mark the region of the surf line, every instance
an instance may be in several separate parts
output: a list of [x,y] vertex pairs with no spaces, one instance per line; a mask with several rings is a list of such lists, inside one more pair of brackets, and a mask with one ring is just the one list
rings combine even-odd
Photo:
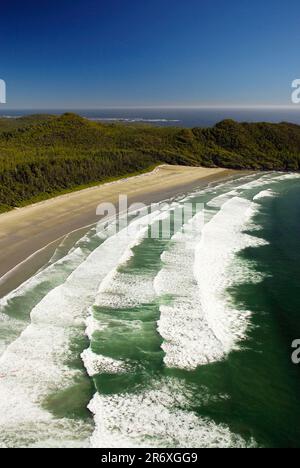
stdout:
[[113,454],[110,452],[107,453],[109,454],[103,455],[101,457],[101,463],[122,463],[131,466],[134,464],[136,457],[136,455],[129,455],[131,454],[126,455],[118,454],[120,455]]

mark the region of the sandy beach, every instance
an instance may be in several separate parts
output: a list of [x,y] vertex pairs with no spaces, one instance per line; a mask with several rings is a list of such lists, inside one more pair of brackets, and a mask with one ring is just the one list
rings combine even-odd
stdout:
[[70,234],[80,237],[86,228],[100,220],[96,213],[97,204],[104,202],[118,203],[119,194],[127,194],[129,203],[140,202],[148,204],[166,199],[210,182],[231,176],[235,171],[192,167],[170,166],[164,165],[149,173],[138,176],[109,183],[64,195],[0,215],[0,297],[16,287],[32,275],[49,260],[59,242],[66,236]]

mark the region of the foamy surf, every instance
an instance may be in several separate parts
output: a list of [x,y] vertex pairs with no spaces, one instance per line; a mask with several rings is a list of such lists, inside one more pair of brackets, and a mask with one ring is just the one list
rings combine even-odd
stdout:
[[28,325],[30,321],[30,312],[51,290],[64,283],[68,277],[90,254],[94,250],[109,236],[108,230],[101,228],[101,237],[97,234],[95,229],[92,230],[73,245],[66,249],[65,239],[60,243],[50,261],[33,276],[18,287],[0,299],[0,357],[8,345],[17,338]]
[[186,394],[188,390],[175,379],[164,379],[153,384],[152,388],[138,393],[104,396],[97,393],[89,406],[90,411],[95,415],[96,428],[91,440],[92,448],[222,448],[227,448],[231,447],[244,448],[256,445],[253,440],[247,442],[241,437],[231,432],[225,424],[217,424],[207,418],[200,417],[189,409],[189,400]]
[[262,191],[261,192],[254,196],[253,200],[256,201],[256,200],[260,200],[266,198],[271,198],[275,196],[276,196],[276,192],[275,192],[270,189]]
[[[257,273],[243,251],[247,247],[257,247],[265,245],[256,232],[264,226],[260,222],[266,208],[273,201],[266,198],[280,196],[282,182],[294,179],[295,175],[272,173],[261,176],[248,176],[187,195],[179,204],[194,200],[206,203],[205,224],[200,212],[167,242],[145,240],[148,227],[169,216],[173,208],[147,217],[129,233],[100,228],[89,233],[63,259],[59,258],[69,242],[51,259],[54,263],[8,297],[3,307],[9,307],[15,301],[20,301],[46,283],[56,279],[30,309],[30,326],[26,320],[19,323],[7,314],[0,316],[0,330],[18,331],[13,340],[4,341],[3,355],[0,359],[0,446],[7,447],[180,447],[248,447],[256,444],[234,433],[234,428],[248,437],[251,431],[240,429],[239,423],[230,426],[213,421],[222,402],[230,406],[230,385],[220,381],[214,388],[215,374],[232,351],[241,348],[251,326],[251,311],[238,310],[232,299],[231,286],[250,283],[250,288],[265,277],[263,273]],[[91,378],[99,391],[88,405],[95,420],[63,414],[58,415],[55,410],[69,404],[69,398],[78,392],[78,382],[91,382]],[[87,405],[92,393],[80,395],[82,408]],[[212,379],[206,388],[205,375],[212,373]],[[213,362],[219,364],[203,369],[198,367]],[[89,379],[80,359],[80,354],[83,360]]]
[[0,357],[8,345],[18,337],[27,326],[30,321],[30,312],[46,294],[58,285],[63,283],[75,268],[83,262],[87,255],[79,247],[72,253],[43,269],[16,289],[0,300]]
[[213,357],[217,360],[222,354],[222,350],[199,308],[199,294],[193,270],[195,259],[195,249],[201,238],[201,232],[203,228],[203,213],[196,215],[192,222],[184,226],[184,231],[175,235],[172,240],[172,247],[161,256],[164,266],[155,279],[154,286],[157,294],[163,301],[165,296],[171,298],[168,305],[164,304],[160,305],[160,318],[158,324],[158,331],[164,339],[162,347],[165,353],[164,363],[169,367],[176,367],[190,369],[195,368],[200,364],[205,364]]
[[118,374],[127,372],[128,366],[123,362],[119,360],[113,359],[106,356],[96,354],[89,348],[84,351],[81,355],[83,361],[86,369],[90,377],[93,377],[97,375],[104,374]]
[[235,197],[233,199],[225,203],[222,208],[203,230],[201,240],[196,249],[194,272],[198,286],[201,307],[206,321],[222,348],[223,357],[238,346],[238,344],[245,336],[249,318],[249,313],[235,309],[228,299],[227,289],[232,285],[232,272],[236,259],[237,253],[248,247],[255,247],[265,244],[262,240],[243,232],[255,214],[258,206],[246,199]]
[[[139,328],[140,324],[139,321],[133,321],[117,320],[112,313],[117,309],[124,309],[130,307],[135,307],[144,303],[150,303],[155,297],[153,286],[153,279],[147,275],[129,274],[120,271],[121,267],[127,264],[134,255],[133,249],[142,243],[147,236],[149,227],[169,217],[171,208],[164,212],[157,211],[148,216],[146,225],[140,231],[137,236],[128,246],[118,264],[103,280],[100,285],[94,304],[89,311],[89,316],[86,321],[86,333],[92,342],[94,333],[98,331],[102,331],[114,322],[132,328]],[[94,353],[91,347],[82,353],[81,357],[90,376],[98,375],[103,373],[114,374],[129,371],[130,367],[130,362],[125,362],[102,355]],[[94,316],[94,307],[101,307],[111,311],[111,315],[106,322],[97,320]]]
[[[210,243],[208,226],[213,222],[217,215],[211,211],[207,217],[210,221],[203,228],[203,214],[199,213],[187,224],[181,232],[175,234],[172,240],[172,247],[163,253],[162,258],[165,266],[153,281],[152,288],[148,278],[137,273],[133,276],[116,270],[101,285],[96,304],[100,307],[109,309],[113,315],[113,310],[140,306],[144,302],[153,301],[153,291],[164,299],[160,307],[159,333],[165,339],[162,346],[165,353],[165,364],[169,367],[176,367],[191,370],[202,364],[223,359],[228,352],[244,337],[244,333],[249,321],[249,315],[245,312],[240,314],[231,307],[231,316],[223,331],[226,336],[227,342],[220,330],[215,330],[216,325],[207,319],[205,312],[209,314],[209,310],[203,311],[199,314],[199,293],[196,256],[202,241],[202,234],[207,228],[206,239],[208,248]],[[206,447],[223,446],[247,446],[246,441],[231,432],[226,425],[218,425],[206,418],[201,418],[189,411],[178,410],[178,388],[172,396],[164,387],[164,383],[160,382],[154,390],[105,396],[96,393],[88,408],[93,412],[96,426],[91,441],[92,447],[155,447],[166,446],[197,447],[202,446]],[[258,208],[252,201],[233,196],[237,193],[232,190],[220,204],[221,210],[214,227],[218,229],[232,209],[234,214],[228,234],[226,249],[227,258],[234,259],[236,253],[248,245],[257,245],[262,241],[242,233]],[[89,350],[88,356],[82,356],[87,360],[86,367],[91,366],[90,375],[98,376],[101,383],[101,374],[120,375],[134,373],[134,363],[109,359],[102,355],[96,355]],[[107,317],[100,323],[90,317],[87,328],[90,338],[98,330],[103,330],[113,322],[117,325],[115,318]],[[220,277],[225,273],[226,267],[230,262],[225,261],[221,266]],[[166,297],[172,297],[174,303],[166,305]],[[215,259],[212,254],[207,260],[208,264]],[[177,379],[172,382],[173,388],[178,387]],[[233,322],[239,318],[239,323],[235,326]],[[243,239],[238,246],[239,236]],[[236,239],[229,242],[231,236]],[[145,424],[145,420],[150,420],[149,424]],[[223,300],[223,305],[230,307]],[[130,327],[135,326],[131,320]],[[122,323],[118,319],[118,327]],[[141,419],[136,415],[141,413]]]
[[[200,365],[223,359],[229,352],[236,348],[239,342],[244,339],[250,314],[235,309],[228,301],[227,290],[233,281],[237,282],[239,275],[245,279],[247,266],[236,259],[237,253],[247,247],[261,245],[263,241],[242,232],[256,213],[256,205],[249,200],[233,196],[235,191],[217,198],[217,203],[210,206],[221,206],[221,210],[215,214],[203,228],[201,213],[195,216],[194,221],[185,227],[184,233],[174,235],[172,247],[162,255],[164,266],[155,280],[155,288],[158,295],[171,297],[170,303],[160,305],[161,314],[157,329],[164,340],[162,347],[165,353],[165,362],[167,366],[185,369],[194,369]],[[240,265],[237,272],[233,273],[236,264]]]
[[[140,233],[151,220],[151,214],[143,220],[135,221],[136,237],[134,241],[126,229],[105,241],[80,264],[64,283],[51,291],[43,299],[31,312],[31,323],[15,341],[9,345],[0,360],[0,422],[3,429],[0,435],[0,442],[6,446],[22,445],[28,447],[38,444],[47,445],[50,439],[58,446],[88,446],[87,434],[90,430],[90,423],[79,422],[84,427],[79,430],[78,421],[64,418],[57,419],[45,407],[48,397],[73,388],[83,372],[68,363],[74,359],[69,346],[83,335],[88,309],[94,301],[100,285],[103,281],[118,265],[129,245],[135,244],[140,237]],[[18,433],[22,435],[18,443]],[[59,424],[60,430],[56,430]]]

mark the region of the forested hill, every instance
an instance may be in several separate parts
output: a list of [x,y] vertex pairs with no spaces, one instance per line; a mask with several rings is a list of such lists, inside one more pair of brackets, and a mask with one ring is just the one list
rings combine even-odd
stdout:
[[38,115],[15,119],[0,119],[0,211],[49,197],[65,191],[146,170],[161,163],[262,170],[300,170],[300,126],[286,123],[276,124],[259,123],[255,124],[244,123],[240,124],[230,120],[223,121],[212,128],[183,129],[179,128],[161,128],[143,125],[103,124],[86,120],[74,114],[65,114],[59,117],[44,115]]

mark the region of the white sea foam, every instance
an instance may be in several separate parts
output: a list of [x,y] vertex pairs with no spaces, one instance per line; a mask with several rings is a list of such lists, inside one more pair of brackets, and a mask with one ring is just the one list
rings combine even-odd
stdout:
[[162,347],[165,352],[165,362],[168,367],[188,368],[189,369],[208,362],[208,356],[218,358],[222,355],[222,350],[201,313],[198,290],[193,271],[193,267],[195,260],[195,248],[201,237],[203,222],[202,213],[195,216],[193,222],[185,226],[184,233],[179,233],[174,236],[172,247],[161,256],[164,266],[155,279],[154,286],[158,296],[172,296],[172,304],[160,306],[160,319],[158,323],[158,330],[164,341]]
[[298,179],[300,178],[300,174],[298,173],[285,173],[287,174],[283,174],[277,177],[276,176],[276,181],[278,182],[287,180]]
[[[73,387],[81,371],[68,366],[68,359],[73,358],[69,343],[81,336],[86,325],[90,339],[95,331],[105,327],[91,316],[85,321],[90,306],[95,303],[107,307],[131,307],[153,300],[153,289],[148,277],[141,275],[127,275],[117,270],[132,257],[132,248],[143,240],[147,225],[155,221],[157,213],[150,217],[130,236],[123,231],[108,239],[80,264],[64,283],[53,290],[32,310],[30,326],[7,348],[0,360],[0,445],[10,446],[89,446],[90,423],[55,417],[43,406],[49,396]],[[160,332],[165,339],[166,363],[170,366],[192,369],[203,363],[219,359],[236,346],[245,333],[248,321],[248,313],[236,311],[225,292],[226,288],[243,276],[252,280],[246,265],[241,261],[237,269],[236,253],[248,245],[260,245],[262,241],[241,232],[258,207],[247,200],[236,197],[224,203],[220,212],[205,226],[201,237],[200,215],[187,227],[187,231],[173,238],[174,248],[164,254],[165,267],[156,280],[155,285],[159,294],[169,294],[175,297],[172,304],[161,306]],[[204,446],[246,446],[245,441],[231,433],[229,428],[198,416],[178,404],[180,389],[173,383],[165,388],[164,384],[140,394],[105,396],[96,395],[89,406],[95,415],[96,429],[92,438],[92,445],[96,447],[175,446],[189,447]],[[102,372],[123,373],[129,371],[128,363],[96,355],[89,348],[82,355],[89,374],[93,376]],[[187,250],[186,237],[189,241]]]
[[126,372],[128,368],[126,364],[122,361],[110,358],[106,356],[94,354],[90,348],[82,352],[81,356],[83,360],[84,364],[89,376],[93,377],[93,376],[105,373],[114,374],[118,374]]
[[231,432],[227,425],[217,424],[207,418],[203,418],[198,416],[188,408],[189,397],[185,395],[186,389],[175,379],[171,379],[157,382],[152,388],[140,393],[126,394],[107,396],[96,394],[89,407],[95,416],[96,428],[91,440],[92,448],[179,448],[222,448],[255,446],[253,440],[248,443],[241,437]]
[[[40,300],[41,286],[44,284],[45,293],[55,287],[55,284],[62,283],[75,268],[83,261],[86,256],[82,250],[78,248],[71,254],[42,270],[28,280],[19,287],[4,297],[0,301],[0,357],[9,344],[17,338],[27,326],[30,319],[30,312],[32,308]],[[22,314],[17,318],[12,315],[15,307],[15,302],[18,298],[19,301],[23,300]]]
[[228,201],[235,196],[243,196],[244,192],[272,184],[276,178],[276,173],[269,173],[262,175],[257,173],[227,181],[228,182],[223,182],[218,185],[204,189],[198,190],[188,195],[183,201],[189,201],[194,198],[203,195],[216,195],[211,200],[206,203],[207,207],[215,209],[219,209]]
[[[3,428],[0,435],[0,442],[7,446],[30,446],[34,444],[48,444],[49,439],[59,446],[76,445],[86,446],[87,442],[86,434],[90,429],[90,424],[79,431],[77,422],[61,418],[58,422],[50,412],[43,408],[43,403],[53,394],[70,389],[75,385],[81,371],[68,366],[68,359],[71,359],[70,344],[81,336],[88,308],[93,302],[101,283],[117,266],[123,258],[129,244],[133,244],[132,238],[125,229],[112,238],[108,239],[89,256],[68,278],[65,283],[52,290],[31,312],[31,323],[24,331],[17,340],[10,344],[0,359],[0,423]],[[136,236],[140,236],[140,230],[152,220],[150,216],[136,222]]]
[[258,188],[287,180],[297,179],[300,178],[300,174],[298,173],[285,173],[287,174],[273,172],[272,173],[268,173],[248,183],[244,184],[237,188],[244,190],[250,190]]
[[209,202],[208,201],[207,206],[215,208],[220,208],[229,200],[235,196],[236,196],[240,193],[236,190],[232,190],[232,191],[220,195],[216,197]]
[[9,316],[5,314],[0,314],[0,357],[7,347],[16,337],[20,335],[23,330],[26,326],[26,322],[22,320],[18,320]]
[[86,328],[85,329],[85,333],[86,335],[89,339],[91,342],[94,333],[100,331],[104,331],[107,326],[107,324],[100,323],[100,322],[95,320],[91,311],[90,309],[90,315],[86,318],[85,323]]
[[250,190],[262,187],[268,185],[269,185],[273,182],[275,177],[275,173],[268,173],[266,174],[246,183],[239,186],[238,189],[241,190],[245,191],[246,190]]
[[152,118],[153,119],[147,118],[127,118],[122,117],[118,118],[94,118],[89,120],[91,120],[113,122],[119,122],[136,123],[140,122],[140,123],[144,122],[153,123],[179,123],[180,121],[181,120],[169,119],[162,119],[156,118],[158,119]]
[[158,275],[155,281],[155,288],[158,295],[170,295],[172,299],[169,305],[164,304],[160,306],[161,315],[158,325],[158,331],[164,339],[162,347],[165,352],[165,362],[168,367],[175,367],[191,369],[203,364],[221,359],[238,345],[239,341],[245,337],[249,313],[242,311],[237,311],[229,302],[226,290],[230,285],[232,280],[237,281],[237,274],[233,274],[233,264],[238,265],[238,273],[245,279],[247,269],[249,278],[249,269],[245,264],[235,260],[237,252],[248,246],[261,245],[263,241],[242,232],[255,213],[256,205],[250,201],[235,197],[223,204],[222,209],[202,228],[201,222],[197,227],[197,219],[201,219],[201,215],[197,214],[191,226],[194,234],[187,237],[187,226],[184,234],[178,234],[174,236],[173,241],[174,245],[162,257],[165,266]]
[[[242,183],[240,186],[240,182],[244,181],[244,179],[239,179],[235,181],[234,189],[220,195],[214,198],[206,204],[209,207],[216,208],[220,208],[228,201],[232,198],[236,196],[241,196],[246,191],[251,190],[262,187],[267,185],[271,185],[279,179],[274,173],[270,173],[272,174],[267,174],[263,176],[257,177],[253,180],[251,178],[250,182]],[[259,193],[266,194],[267,192],[271,192],[271,188],[267,190]],[[238,181],[239,185],[236,185]],[[254,199],[257,199],[257,195]]]
[[236,192],[237,188],[241,187],[249,182],[259,180],[257,179],[262,177],[258,174],[253,174],[244,176],[226,181],[223,181],[216,184],[208,184],[208,187],[200,189],[202,190],[197,189],[192,192],[181,201],[187,201],[199,196],[204,195],[216,195],[215,200],[220,196],[225,196],[232,192]]
[[269,197],[273,197],[276,196],[276,193],[270,189],[259,192],[257,195],[255,195],[253,199],[254,201]]
[[34,288],[38,285],[45,281],[50,280],[54,273],[56,268],[62,266],[66,266],[71,271],[77,267],[84,259],[84,254],[82,249],[78,248],[70,254],[50,265],[44,269],[40,270],[37,274],[33,276],[26,281],[17,288],[2,298],[0,300],[0,310],[3,314],[3,310],[8,304],[11,300],[22,296],[26,293]]
[[[167,218],[171,208],[162,212],[157,211],[147,217],[147,222],[138,235],[128,246],[118,264],[102,281],[97,294],[94,305],[100,307],[106,307],[112,310],[119,308],[134,307],[138,305],[152,301],[155,296],[153,288],[153,281],[148,277],[144,275],[122,273],[118,270],[122,265],[126,264],[133,255],[133,248],[142,242],[145,238],[148,232],[148,226]],[[106,356],[95,354],[90,347],[81,354],[82,358],[89,375],[95,375],[103,373],[118,373],[123,372],[129,369],[129,363],[125,363],[121,361],[112,359]],[[90,340],[92,340],[93,334],[97,331],[104,330],[109,323],[100,322],[94,318],[93,307],[89,308],[89,316],[86,321],[86,333]],[[141,325],[137,322],[131,321],[131,327],[138,327]]]
[[130,274],[118,272],[114,272],[114,274],[110,281],[97,297],[97,305],[101,307],[120,308],[135,307],[143,303],[150,303],[155,296],[153,288],[153,280],[151,276],[135,274]]
[[133,255],[133,248],[138,245],[145,239],[148,232],[148,227],[166,219],[170,216],[170,211],[178,204],[173,204],[167,210],[157,211],[146,217],[147,221],[136,237],[128,246],[118,264],[102,281],[96,297],[94,305],[102,307],[119,308],[133,307],[143,303],[148,303],[154,298],[154,292],[151,277],[144,275],[123,273],[119,271],[120,267],[128,262]]
[[[203,229],[201,240],[196,249],[194,272],[198,284],[201,306],[205,319],[222,347],[224,355],[236,348],[239,341],[245,337],[249,314],[244,311],[238,311],[229,303],[226,290],[232,283],[232,272],[237,253],[247,247],[263,245],[265,242],[253,236],[247,235],[243,231],[256,212],[257,207],[252,201],[236,197],[224,204],[222,209]],[[247,263],[244,268],[248,269]]]
[[[279,178],[274,177],[274,174],[266,174],[255,179],[237,186],[235,185],[235,189],[225,193],[218,196],[207,203],[207,206],[215,208],[220,208],[228,201],[232,198],[237,196],[241,196],[245,191],[254,189],[262,187],[271,184]],[[260,193],[265,195],[266,193],[271,192],[271,188]],[[240,182],[244,180],[242,179],[235,182]],[[258,195],[253,199],[257,199]]]
[[[150,276],[144,275],[123,273],[119,271],[120,267],[128,262],[133,255],[133,248],[143,241],[146,236],[148,230],[148,226],[167,218],[171,209],[176,205],[173,204],[168,211],[164,210],[161,212],[157,211],[147,218],[148,222],[138,235],[128,246],[118,264],[102,281],[95,300],[94,306],[101,307],[106,307],[112,310],[119,308],[134,307],[143,303],[149,303],[154,299],[155,295],[153,287],[153,281]],[[94,375],[108,372],[113,373],[129,368],[129,364],[119,361],[113,360],[105,356],[96,354],[89,348],[82,353],[82,358],[89,375]],[[94,310],[91,306],[89,310],[89,315],[86,320],[86,334],[91,341],[95,332],[104,331],[113,317],[106,322],[101,322],[94,317]],[[139,323],[131,322],[131,327],[138,327]]]

